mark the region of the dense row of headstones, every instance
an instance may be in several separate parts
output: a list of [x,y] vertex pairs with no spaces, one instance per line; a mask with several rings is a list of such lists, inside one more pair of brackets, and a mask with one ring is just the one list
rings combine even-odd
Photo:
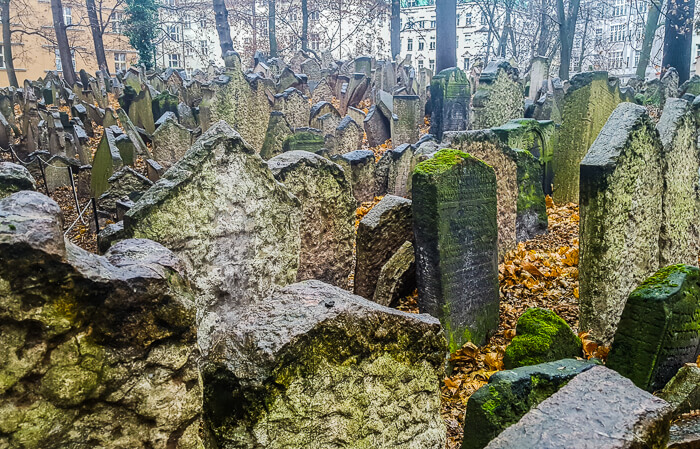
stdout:
[[[605,344],[614,340],[610,366],[643,389],[658,389],[700,351],[700,311],[696,269],[683,265],[653,274],[669,264],[697,264],[698,170],[695,83],[674,87],[672,70],[661,82],[637,86],[637,94],[602,72],[577,75],[567,84],[546,76],[546,60],[536,60],[525,84],[516,69],[502,59],[488,64],[476,83],[456,67],[431,77],[428,70],[362,57],[345,62],[296,55],[289,63],[256,55],[255,69],[244,72],[238,54],[228,53],[225,68],[195,73],[189,80],[172,70],[157,74],[134,68],[113,78],[82,76],[72,92],[52,77],[0,95],[7,142],[19,135],[16,152],[27,158],[48,147],[49,169],[63,163],[92,175],[84,187],[98,201],[101,217],[116,221],[99,234],[100,257],[81,250],[62,238],[60,210],[50,199],[35,193],[30,173],[6,164],[0,171],[0,243],[9,257],[0,265],[1,323],[12,355],[4,366],[3,401],[9,403],[1,436],[11,445],[57,447],[122,438],[124,446],[217,445],[221,447],[322,447],[330,445],[444,448],[445,428],[440,416],[439,386],[446,350],[455,351],[469,340],[482,345],[499,325],[498,261],[519,242],[547,232],[545,194],[581,203],[581,326]],[[672,414],[665,403],[640,390],[621,400],[632,384],[606,368],[558,360],[582,356],[580,340],[556,314],[534,310],[522,317],[505,359],[508,370],[475,395],[467,408],[464,447],[492,447],[511,447],[561,425],[546,418],[562,414],[579,426],[601,409],[626,442],[664,440]],[[81,155],[74,134],[93,135],[97,125],[105,131],[94,155]],[[389,309],[417,288],[420,316]],[[383,199],[354,227],[356,205],[383,195]],[[664,108],[658,125],[633,101]],[[361,147],[365,135],[370,146],[392,143],[380,159]],[[511,385],[511,377],[532,383],[532,394]],[[425,111],[431,114],[430,135],[419,135]],[[133,169],[138,157],[146,161],[147,177]],[[71,107],[73,119],[52,107],[64,103]],[[120,107],[113,111],[106,92],[117,94]],[[33,282],[36,266],[43,264],[42,283]],[[6,108],[7,98],[19,105],[21,116]],[[585,404],[568,415],[560,408],[573,404]],[[586,385],[600,384],[590,401]],[[34,414],[22,409],[30,396]],[[607,446],[603,437],[590,447],[629,447]]]

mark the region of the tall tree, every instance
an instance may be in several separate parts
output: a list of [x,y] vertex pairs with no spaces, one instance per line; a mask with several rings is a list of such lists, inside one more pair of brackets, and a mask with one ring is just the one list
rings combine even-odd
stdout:
[[6,71],[9,84],[14,87],[19,87],[14,66],[11,42],[10,6],[10,0],[0,0],[0,18],[2,27],[3,45],[3,53]]
[[277,57],[277,53],[278,51],[277,47],[276,28],[276,0],[268,0],[268,33],[269,37],[270,57]]
[[88,18],[94,43],[95,54],[98,64],[100,70],[108,74],[109,72],[105,54],[103,39],[102,29],[99,22],[95,0],[85,0]]
[[215,17],[216,28],[219,39],[222,55],[223,58],[229,51],[233,51],[233,45],[228,18],[228,10],[225,4],[225,0],[213,0],[213,6]]
[[302,23],[301,40],[301,46],[303,51],[308,51],[308,29],[309,17],[308,4],[308,0],[301,0]]
[[139,63],[150,69],[155,66],[155,40],[157,36],[158,24],[158,5],[155,0],[127,0],[127,4],[125,26],[125,34],[129,39],[131,46],[137,50],[139,54]]
[[646,78],[646,70],[649,64],[651,57],[651,52],[655,35],[659,25],[659,19],[661,15],[661,9],[663,4],[663,0],[651,0],[648,11],[643,41],[636,73],[636,78],[643,80]]
[[390,34],[391,50],[392,59],[395,60],[399,57],[400,51],[400,30],[401,26],[400,17],[400,0],[391,0],[390,30]]
[[694,14],[695,0],[670,0],[668,4],[665,23],[665,28],[662,67],[674,67],[678,71],[679,77],[679,82],[682,83],[690,77],[690,66],[692,50],[692,29]]
[[565,0],[556,0],[557,17],[559,22],[560,65],[559,70],[559,77],[563,80],[568,80],[569,76],[573,45],[577,19],[579,12],[580,4],[580,0],[569,0],[568,5],[565,5]]
[[72,54],[66,31],[66,25],[64,19],[64,12],[61,0],[51,0],[51,6],[53,22],[57,45],[61,62],[63,77],[70,87],[76,83],[76,75],[72,60]]
[[550,19],[547,13],[548,4],[548,0],[542,0],[541,5],[540,17],[539,26],[539,33],[536,53],[536,56],[545,56],[547,52],[549,45],[550,34],[549,33],[549,25]]
[[456,18],[457,14],[456,9],[456,0],[436,0],[436,74],[447,68],[456,67]]

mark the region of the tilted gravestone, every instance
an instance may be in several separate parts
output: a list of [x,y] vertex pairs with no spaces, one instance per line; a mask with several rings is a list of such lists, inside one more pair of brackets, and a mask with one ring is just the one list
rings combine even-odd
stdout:
[[663,174],[662,145],[656,129],[645,108],[631,103],[622,103],[615,110],[581,163],[580,210],[580,260],[579,264],[580,294],[580,330],[591,331],[593,336],[605,343],[611,342],[627,297],[636,286],[659,268],[659,239],[662,220]]
[[310,110],[308,100],[300,91],[294,88],[289,88],[283,92],[274,96],[274,110],[282,112],[285,116],[293,128],[309,126]]
[[385,152],[377,163],[376,170],[376,175],[378,186],[378,193],[381,195],[388,194],[406,197],[411,197],[412,172],[416,164],[413,148],[410,144],[402,144],[395,148]]
[[465,73],[458,68],[454,67],[443,70],[433,77],[430,84],[431,106],[432,113],[430,131],[440,141],[445,131],[462,131],[469,128],[470,110],[470,84]]
[[356,205],[352,194],[351,185],[342,168],[324,157],[304,151],[290,151],[276,156],[268,161],[268,165],[276,179],[284,184],[287,189],[301,201],[302,216],[300,225],[301,243],[297,281],[316,279],[343,288],[347,288],[348,278],[353,266],[354,224]]
[[630,294],[623,311],[607,362],[607,366],[633,381],[639,387],[653,392],[662,388],[677,372],[685,363],[694,362],[700,354],[700,274],[697,267],[680,264],[664,268],[646,280]]
[[272,449],[291,448],[363,447],[380,449],[443,448],[446,440],[445,424],[440,415],[439,381],[444,363],[445,341],[438,321],[430,316],[404,313],[377,304],[313,279],[285,287],[257,304],[225,317],[212,336],[215,346],[204,354],[202,373],[205,389],[205,413],[212,432],[221,447],[264,447]]
[[390,120],[381,111],[377,106],[372,106],[365,117],[363,123],[364,130],[366,134],[369,146],[374,147],[385,143],[389,139],[391,138],[390,127]]
[[157,122],[158,127],[152,137],[152,151],[153,159],[161,163],[170,164],[177,162],[186,152],[191,146],[193,137],[191,132],[186,128],[178,123],[175,114],[171,112],[166,112]]
[[372,300],[381,305],[395,307],[402,297],[412,295],[415,289],[415,253],[413,245],[410,241],[405,241],[404,243],[381,268]]
[[485,129],[502,125],[511,119],[523,117],[524,113],[523,87],[518,78],[518,70],[510,65],[506,60],[495,60],[490,62],[480,74],[478,88],[472,99],[472,111],[470,129]]
[[344,154],[331,156],[331,159],[338,164],[343,167],[352,185],[353,194],[358,204],[364,202],[372,201],[377,193],[377,183],[375,178],[376,170],[375,157],[373,152],[369,150],[356,150]]
[[299,200],[292,196],[283,185],[276,181],[264,162],[228,124],[219,122],[200,137],[193,146],[124,216],[125,235],[136,237],[152,238],[172,250],[182,258],[199,293],[197,298],[200,322],[200,341],[217,314],[238,305],[250,303],[265,297],[275,286],[295,282],[299,260],[299,226],[301,215]]
[[283,152],[283,143],[286,139],[294,134],[293,128],[291,127],[284,114],[280,111],[272,111],[268,123],[264,141],[261,149],[260,154],[263,159],[269,159]]
[[700,162],[700,154],[698,153],[696,123],[688,102],[682,99],[668,98],[657,127],[663,145],[664,157],[664,181],[665,187],[662,192],[663,221],[661,226],[659,267],[678,263],[697,264],[700,240],[700,198],[698,194]]
[[103,257],[92,254],[64,239],[61,209],[52,199],[38,193],[23,191],[0,200],[0,332],[0,392],[2,399],[0,446],[57,449],[69,447],[166,447],[166,442],[177,447],[204,447],[199,432],[202,421],[202,384],[197,362],[201,355],[196,343],[194,296],[183,276],[184,270],[179,260],[163,246],[149,240],[125,240],[112,247]]
[[437,152],[434,157],[418,164],[413,174],[413,221],[416,251],[416,269],[420,310],[439,317],[445,329],[450,349],[453,353],[469,340],[481,345],[498,326],[499,316],[497,217],[497,186],[495,171],[485,163],[459,150],[444,149]]
[[102,138],[96,150],[92,164],[90,193],[93,198],[99,197],[108,187],[108,180],[116,170],[122,167],[124,163],[117,147],[112,129],[106,128]]
[[127,197],[132,201],[137,201],[143,194],[147,190],[153,185],[152,181],[126,165],[113,174],[108,180],[108,187],[102,195],[97,199],[100,209],[112,213],[116,213],[116,203],[123,198]]
[[618,80],[609,80],[607,72],[584,72],[572,77],[563,100],[562,116],[563,120],[559,133],[558,146],[553,156],[554,172],[554,188],[553,198],[556,203],[579,202],[579,164],[586,154],[613,111],[623,100],[620,91]]

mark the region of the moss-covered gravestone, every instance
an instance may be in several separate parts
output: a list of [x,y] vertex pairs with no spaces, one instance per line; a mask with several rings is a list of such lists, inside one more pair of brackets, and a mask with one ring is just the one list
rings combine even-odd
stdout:
[[443,70],[433,77],[430,84],[431,106],[432,111],[430,133],[436,136],[438,140],[442,139],[443,132],[467,130],[469,126],[470,84],[466,74],[458,68],[454,67]]
[[465,417],[462,449],[483,449],[486,445],[506,428],[515,423],[531,409],[550,396],[577,375],[592,368],[594,364],[579,360],[566,359],[498,372],[489,378],[488,384],[480,388],[469,398]]
[[302,448],[443,449],[445,444],[445,426],[440,414],[441,405],[439,388],[446,346],[438,320],[426,315],[409,314],[387,308],[318,281],[311,280],[285,287],[260,303],[224,318],[212,337],[217,343],[204,357],[202,371],[205,388],[205,413],[219,448],[245,448],[264,447],[269,449]]
[[155,131],[155,121],[153,111],[152,96],[150,92],[150,88],[147,87],[137,94],[128,109],[128,115],[133,124],[151,134]]
[[663,215],[660,240],[660,267],[678,263],[697,264],[700,239],[700,198],[698,194],[700,182],[700,153],[698,153],[696,123],[689,103],[684,99],[668,98],[657,127],[662,141],[664,154],[664,164]]
[[635,287],[659,268],[658,248],[662,220],[663,174],[662,146],[657,131],[645,108],[631,103],[622,103],[615,110],[581,163],[580,210],[580,329],[591,332],[594,337],[607,344],[611,342],[618,322],[628,296]]
[[8,162],[0,162],[0,199],[22,190],[36,190],[36,184],[34,179],[28,170],[24,166]]
[[309,125],[310,110],[308,98],[295,88],[288,88],[285,91],[274,96],[274,110],[282,112],[289,122],[292,128],[305,127]]
[[622,100],[619,87],[619,80],[609,80],[607,72],[586,72],[575,75],[571,80],[563,100],[562,116],[563,121],[559,134],[558,146],[553,158],[554,170],[554,199],[556,203],[578,202],[579,196],[579,164],[591,146],[613,111]]
[[608,360],[607,366],[632,380],[638,387],[651,391],[661,389],[685,363],[694,362],[700,354],[700,275],[697,267],[679,264],[662,269],[645,281],[630,294],[621,317]]
[[153,239],[177,253],[183,260],[199,293],[197,298],[200,322],[200,345],[207,346],[207,326],[217,319],[217,315],[238,305],[247,304],[265,297],[275,286],[295,282],[299,260],[299,226],[301,215],[299,200],[274,178],[264,162],[226,122],[219,122],[202,135],[188,152],[159,179],[124,216],[125,235]]
[[481,345],[498,326],[499,300],[497,262],[498,253],[497,230],[496,175],[491,167],[467,153],[452,149],[442,149],[434,157],[418,164],[413,174],[413,217],[416,252],[416,268],[420,310],[439,317],[445,329],[451,351],[455,351],[469,340]]
[[118,148],[117,148],[114,135],[111,129],[106,128],[102,138],[95,152],[93,161],[92,163],[90,193],[93,198],[99,197],[108,187],[108,180],[116,170],[120,169],[124,164]]
[[284,152],[291,151],[305,151],[314,153],[324,148],[325,142],[323,135],[318,129],[310,128],[296,128],[293,134],[284,139],[282,143],[282,149]]
[[87,252],[64,239],[61,209],[52,199],[35,192],[22,191],[0,200],[0,388],[0,447],[57,449],[99,447],[150,448],[181,447],[204,447],[199,433],[202,410],[202,385],[197,363],[201,356],[196,341],[194,296],[182,275],[184,271],[181,262],[163,246],[149,240],[125,240],[112,247],[104,257]]
[[512,66],[505,60],[495,60],[490,62],[480,74],[478,88],[472,100],[472,114],[471,129],[485,129],[502,125],[512,119],[524,116],[524,109],[523,86],[519,80],[518,69]]
[[272,111],[269,119],[264,141],[260,153],[261,157],[266,160],[275,156],[283,152],[283,143],[285,139],[291,136],[294,132],[292,128],[283,113],[279,111]]
[[186,152],[191,146],[193,137],[191,132],[186,128],[178,123],[177,119],[174,113],[168,111],[157,121],[158,127],[152,137],[152,151],[153,159],[165,165],[169,165],[178,161]]
[[316,279],[343,288],[347,288],[348,278],[352,270],[355,233],[354,226],[356,205],[352,192],[352,187],[342,168],[324,157],[304,151],[290,151],[277,156],[268,161],[268,166],[277,180],[284,184],[287,189],[301,201],[302,215],[300,226],[301,242],[297,281]]
[[164,91],[152,98],[152,110],[153,118],[157,121],[167,112],[171,112],[177,115],[178,109],[179,99],[177,95],[174,95],[167,91]]
[[506,349],[503,361],[506,370],[523,366],[534,365],[566,358],[580,357],[582,353],[582,343],[578,336],[573,332],[566,322],[551,310],[538,308],[531,308],[524,312],[518,320],[516,328],[516,335]]

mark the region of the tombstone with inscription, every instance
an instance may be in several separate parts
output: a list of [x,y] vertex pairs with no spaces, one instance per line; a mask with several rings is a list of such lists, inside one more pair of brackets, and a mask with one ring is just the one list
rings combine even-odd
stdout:
[[653,122],[644,107],[630,103],[622,103],[615,109],[580,165],[580,266],[580,329],[588,331],[606,345],[611,342],[628,296],[635,287],[659,268],[659,241],[662,219],[663,175],[662,145]]
[[651,391],[660,390],[685,363],[694,362],[700,354],[700,274],[697,267],[679,264],[664,268],[646,280],[630,294],[623,311],[607,362],[607,366],[633,381],[638,387]]
[[497,186],[495,171],[485,163],[466,153],[452,149],[444,149],[437,152],[433,157],[417,165],[413,174],[413,217],[416,252],[416,270],[420,310],[439,317],[446,332],[450,349],[453,353],[469,340],[481,345],[498,326],[499,316],[497,218]]
[[397,95],[393,97],[393,111],[391,123],[391,135],[392,143],[394,147],[404,143],[412,144],[418,141],[420,134],[420,126],[423,121],[423,115],[420,108],[420,97],[416,95]]
[[519,79],[518,69],[512,66],[505,60],[495,60],[490,62],[480,75],[478,87],[472,99],[472,112],[471,129],[484,129],[502,125],[512,118],[524,117],[524,108],[523,89]]
[[430,87],[431,107],[432,112],[430,132],[440,141],[445,131],[459,131],[468,129],[469,123],[470,85],[465,73],[458,68],[454,67],[443,70],[432,78]]
[[283,152],[292,151],[306,151],[314,153],[324,148],[325,141],[320,130],[312,128],[296,128],[293,134],[288,137],[283,141],[282,146]]

